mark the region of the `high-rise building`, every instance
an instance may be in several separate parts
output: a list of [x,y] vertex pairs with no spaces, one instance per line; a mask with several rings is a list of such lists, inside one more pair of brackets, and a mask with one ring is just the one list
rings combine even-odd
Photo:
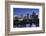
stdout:
[[29,13],[27,13],[27,19],[29,19]]
[[21,14],[21,20],[23,18],[23,14]]

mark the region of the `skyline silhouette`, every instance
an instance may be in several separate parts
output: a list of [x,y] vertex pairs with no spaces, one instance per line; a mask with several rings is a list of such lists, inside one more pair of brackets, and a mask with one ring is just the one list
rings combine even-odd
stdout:
[[23,15],[27,15],[28,12],[30,15],[34,12],[38,15],[39,15],[39,9],[31,8],[13,8],[13,16],[18,15],[18,16]]
[[[14,27],[21,27],[19,28],[26,27],[39,27],[39,20],[38,15],[35,15],[37,14],[33,12],[31,16],[29,16],[28,12],[26,17],[25,15],[23,18],[23,16],[19,17],[13,17],[14,19]],[[29,19],[29,17],[30,17],[30,18]]]

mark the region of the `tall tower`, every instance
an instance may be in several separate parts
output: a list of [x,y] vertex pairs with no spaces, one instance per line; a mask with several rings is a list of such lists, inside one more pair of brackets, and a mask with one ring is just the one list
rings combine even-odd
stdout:
[[29,13],[27,13],[27,19],[29,19]]
[[36,16],[36,13],[34,11],[32,14],[32,20],[34,18],[35,20]]
[[23,14],[21,14],[21,18],[23,18]]

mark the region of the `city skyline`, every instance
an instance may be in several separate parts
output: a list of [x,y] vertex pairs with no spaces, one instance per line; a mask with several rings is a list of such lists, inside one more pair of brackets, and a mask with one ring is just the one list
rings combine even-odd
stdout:
[[13,15],[16,16],[14,15],[20,16],[22,14],[23,15],[27,15],[27,13],[31,15],[34,11],[38,16],[39,12],[39,9],[31,8],[13,8]]
[[[39,17],[38,19],[39,13],[39,9],[31,8],[13,8],[13,17],[14,21],[13,19],[14,23],[14,27],[20,28],[19,27],[21,28],[24,27],[39,27]],[[16,16],[17,15],[19,16]],[[25,16],[24,17],[24,15],[25,15]]]

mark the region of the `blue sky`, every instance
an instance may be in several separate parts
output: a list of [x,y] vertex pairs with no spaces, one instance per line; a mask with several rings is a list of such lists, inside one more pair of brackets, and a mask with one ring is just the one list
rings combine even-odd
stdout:
[[39,12],[39,9],[33,8],[13,8],[13,15],[18,15],[18,16],[22,14],[25,15],[27,15],[27,13],[32,14],[32,12],[35,12],[38,16]]

